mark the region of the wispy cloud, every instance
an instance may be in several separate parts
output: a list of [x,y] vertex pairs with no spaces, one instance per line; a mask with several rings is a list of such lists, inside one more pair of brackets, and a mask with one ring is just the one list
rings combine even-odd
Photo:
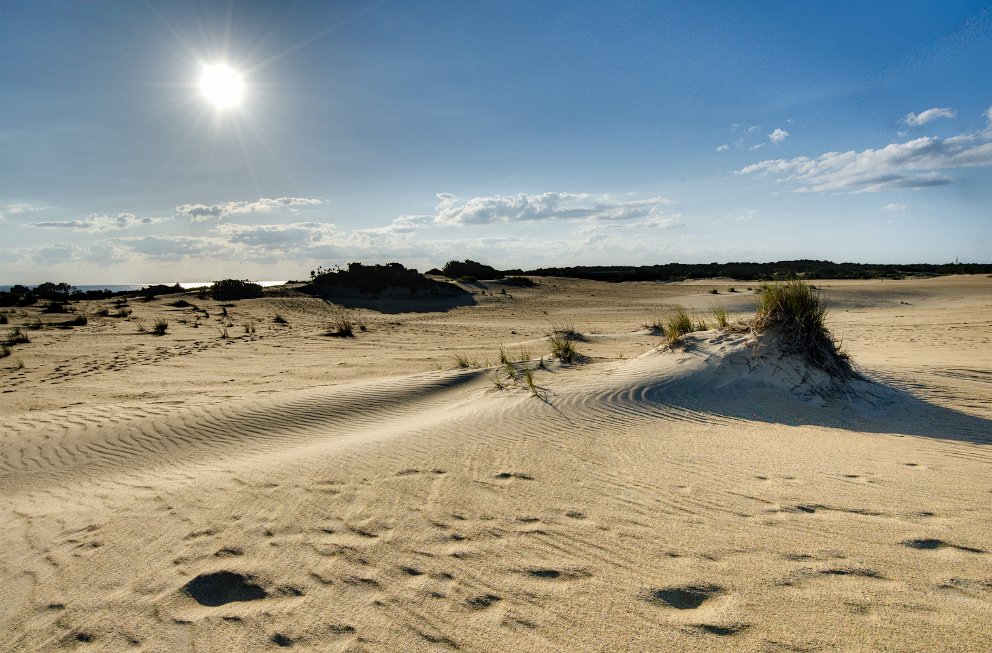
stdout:
[[771,142],[776,144],[780,143],[786,139],[790,134],[789,132],[781,128],[777,128],[767,135]]
[[716,149],[717,152],[723,152],[729,150],[730,148],[729,144],[720,144]]
[[957,115],[955,110],[951,108],[932,108],[918,113],[908,113],[904,118],[904,123],[908,126],[920,126],[941,118],[953,118]]
[[988,130],[946,138],[926,137],[902,143],[889,144],[879,149],[868,149],[861,151],[829,152],[813,158],[803,156],[790,159],[778,159],[761,161],[738,170],[737,174],[775,175],[780,182],[795,182],[797,192],[872,192],[886,189],[927,187],[952,183],[952,178],[942,171],[958,168],[991,166],[992,159],[992,130]]
[[539,194],[496,195],[461,199],[446,193],[439,194],[435,218],[436,223],[448,225],[478,225],[498,223],[516,223],[553,220],[615,221],[634,220],[663,216],[662,206],[671,203],[667,199],[658,197],[629,201],[618,201],[609,195],[600,195],[547,192]]
[[276,209],[306,206],[321,205],[322,201],[317,199],[288,197],[262,198],[252,201],[233,201],[209,205],[199,204],[184,204],[176,207],[176,212],[180,215],[188,217],[192,222],[203,222],[213,220],[221,220],[231,215],[254,213],[267,213]]
[[163,218],[144,217],[140,218],[131,213],[119,213],[116,217],[105,215],[91,214],[83,219],[64,221],[46,221],[29,223],[28,226],[43,228],[49,228],[70,229],[100,232],[126,229],[131,227],[156,223],[162,221]]
[[909,207],[903,203],[890,203],[883,206],[883,210],[888,211],[904,211]]

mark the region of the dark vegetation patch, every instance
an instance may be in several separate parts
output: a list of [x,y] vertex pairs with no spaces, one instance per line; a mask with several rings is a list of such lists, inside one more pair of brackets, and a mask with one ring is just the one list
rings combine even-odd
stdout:
[[968,263],[942,264],[879,264],[837,263],[827,261],[803,259],[765,263],[739,262],[696,264],[673,263],[661,265],[633,266],[584,266],[539,268],[515,273],[538,276],[554,276],[598,280],[612,282],[639,281],[678,281],[724,277],[748,281],[770,281],[797,278],[834,279],[871,279],[884,278],[897,279],[909,276],[936,276],[954,274],[992,274],[992,264]]
[[228,279],[213,282],[210,288],[210,294],[216,300],[223,301],[258,298],[263,296],[263,290],[260,284],[248,280]]
[[450,297],[467,293],[454,285],[435,281],[427,278],[415,269],[409,269],[398,263],[367,265],[356,262],[347,264],[347,269],[336,268],[326,269],[319,267],[311,273],[311,281],[300,290],[317,296],[343,294],[356,294],[368,297],[375,297],[387,292],[399,291],[413,297],[423,298],[436,297]]
[[461,279],[467,277],[474,281],[477,279],[503,279],[504,273],[491,266],[467,259],[463,261],[448,261],[442,269],[442,273],[449,278],[454,279]]

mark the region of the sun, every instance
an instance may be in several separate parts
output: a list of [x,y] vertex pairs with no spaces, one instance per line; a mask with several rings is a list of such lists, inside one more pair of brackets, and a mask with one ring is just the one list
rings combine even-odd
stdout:
[[201,92],[217,109],[225,109],[239,106],[244,93],[244,84],[241,74],[224,64],[215,64],[213,65],[204,65],[199,85]]

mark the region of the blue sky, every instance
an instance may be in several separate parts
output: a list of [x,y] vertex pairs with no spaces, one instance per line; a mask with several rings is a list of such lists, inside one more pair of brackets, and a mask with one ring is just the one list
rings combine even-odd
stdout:
[[[422,269],[468,257],[502,267],[820,258],[867,262],[991,261],[992,237],[992,6],[973,2],[413,2],[61,2],[0,0],[0,283],[66,280],[79,284],[207,280],[228,277],[267,279],[302,278],[316,265],[397,261]],[[197,86],[203,64],[224,62],[244,75],[245,95],[239,106],[218,111]]]

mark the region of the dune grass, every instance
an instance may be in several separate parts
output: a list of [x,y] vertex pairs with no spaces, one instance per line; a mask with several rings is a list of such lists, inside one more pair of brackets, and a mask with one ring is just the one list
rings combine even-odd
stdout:
[[551,355],[563,363],[569,364],[578,360],[580,355],[571,339],[563,335],[553,333],[549,340]]
[[717,304],[711,305],[711,313],[716,323],[719,328],[725,328],[729,325],[728,313],[725,306]]
[[167,331],[169,324],[166,320],[162,319],[158,319],[153,325],[152,329],[152,333],[157,336],[165,335]]
[[800,280],[791,280],[764,286],[759,290],[756,314],[752,326],[758,332],[775,331],[780,334],[783,353],[801,355],[808,364],[821,369],[833,377],[846,380],[856,376],[848,355],[842,351],[825,324],[827,310],[820,298],[819,291],[810,283]]
[[11,351],[8,346],[4,344],[0,344],[0,358],[4,358],[11,355]]
[[347,314],[341,313],[329,324],[326,335],[331,337],[346,338],[354,337],[354,323]]
[[25,331],[19,327],[14,327],[8,331],[7,337],[5,343],[6,345],[25,344],[30,342],[30,339]]
[[674,345],[680,342],[683,337],[694,330],[692,317],[684,307],[680,306],[675,306],[667,317],[664,328],[664,333],[668,341],[669,345]]

